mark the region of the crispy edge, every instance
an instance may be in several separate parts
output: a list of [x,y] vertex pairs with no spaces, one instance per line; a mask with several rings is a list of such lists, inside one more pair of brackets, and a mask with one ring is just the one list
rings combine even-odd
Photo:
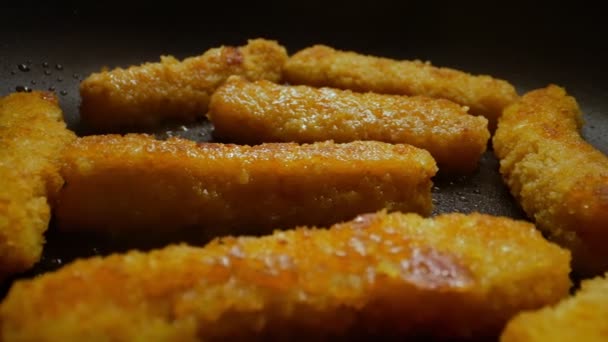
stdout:
[[555,305],[546,307],[536,311],[528,311],[520,313],[508,323],[501,336],[501,342],[565,341],[574,341],[599,342],[608,340],[608,283],[607,274],[602,277],[598,277],[591,280],[586,280],[582,282],[581,288],[575,295],[563,300]]
[[209,99],[214,90],[231,74],[240,74],[251,80],[262,78],[277,81],[281,80],[283,64],[287,61],[287,53],[284,47],[273,41],[261,39],[248,40],[248,45],[239,47],[225,46],[210,49],[200,56],[192,57],[179,61],[172,56],[162,56],[160,62],[150,63],[91,74],[80,84],[80,92],[82,100],[80,110],[81,117],[88,127],[94,130],[116,131],[122,128],[133,128],[152,127],[166,121],[191,122],[204,115],[207,111]]
[[[53,340],[78,337],[112,336],[117,339],[144,338],[238,338],[284,336],[294,329],[314,337],[343,333],[352,329],[365,333],[366,329],[376,327],[381,334],[406,335],[417,332],[442,337],[478,337],[498,334],[505,321],[518,310],[535,308],[555,302],[568,294],[569,252],[547,241],[527,222],[478,214],[449,214],[426,220],[416,214],[380,213],[361,216],[352,221],[334,226],[328,230],[300,228],[259,238],[243,237],[218,239],[201,249],[182,245],[148,253],[137,252],[79,261],[35,279],[16,282],[0,309],[4,339],[33,337]],[[529,260],[521,260],[527,249]],[[375,268],[370,279],[369,265]],[[454,239],[461,239],[462,244],[453,244]]]
[[0,99],[0,187],[2,191],[0,195],[0,278],[28,269],[39,260],[44,242],[43,234],[47,227],[50,217],[49,201],[52,205],[63,182],[59,174],[59,154],[64,145],[75,138],[74,134],[66,128],[56,95],[46,92],[12,94]]
[[[67,148],[61,173],[68,185],[60,192],[60,202],[55,212],[59,229],[70,230],[88,228],[92,230],[123,232],[147,230],[148,234],[157,231],[161,236],[174,230],[206,230],[221,227],[227,230],[257,228],[264,231],[281,226],[295,226],[299,224],[329,224],[354,217],[358,213],[382,209],[414,211],[428,216],[432,208],[431,194],[432,178],[438,170],[433,159],[427,151],[408,145],[395,145],[378,142],[354,142],[342,145],[328,142],[300,145],[293,143],[265,144],[254,146],[243,146],[212,143],[199,143],[177,138],[161,141],[145,135],[130,134],[123,137],[116,135],[83,137]],[[260,191],[269,195],[260,200]],[[127,206],[114,206],[109,203],[123,203]],[[310,208],[316,208],[316,212],[305,214]],[[101,194],[100,189],[115,189]],[[157,193],[168,194],[159,199]],[[266,213],[259,213],[260,208],[265,208]],[[311,195],[309,186],[316,191]],[[332,178],[325,173],[337,176]]]
[[285,67],[285,77],[288,82],[321,86],[331,86],[365,92],[370,91],[385,93],[409,95],[423,95],[448,99],[469,107],[472,114],[485,116],[489,121],[489,129],[493,132],[503,109],[518,98],[516,90],[509,82],[486,75],[474,75],[454,69],[435,67],[429,62],[398,60],[365,55],[350,51],[340,51],[324,45],[316,45],[304,49],[291,56]]
[[538,227],[549,234],[550,238],[573,251],[574,270],[582,275],[595,275],[608,269],[608,250],[603,246],[608,239],[608,163],[608,158],[585,141],[578,132],[582,124],[582,115],[575,99],[567,95],[564,89],[554,85],[532,91],[523,96],[521,100],[506,109],[493,140],[495,153],[500,160],[500,171],[511,191],[528,215],[537,222]]
[[[319,89],[308,86],[285,86],[262,80],[251,82],[241,77],[231,76],[212,96],[207,116],[215,125],[214,135],[241,143],[252,144],[275,141],[291,141],[306,143],[317,141],[332,140],[343,143],[358,140],[375,140],[390,143],[410,144],[428,150],[438,163],[440,168],[446,172],[471,173],[477,168],[481,155],[485,152],[490,135],[485,118],[468,115],[467,108],[445,99],[435,99],[422,96],[410,97],[369,93],[363,94],[339,89],[323,88]],[[385,110],[393,113],[390,119],[382,116]]]

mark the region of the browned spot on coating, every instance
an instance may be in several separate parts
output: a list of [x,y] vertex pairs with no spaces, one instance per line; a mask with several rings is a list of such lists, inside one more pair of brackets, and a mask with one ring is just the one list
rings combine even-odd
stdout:
[[555,137],[559,136],[559,132],[553,124],[552,123],[550,124],[544,124],[542,125],[543,131],[547,136],[552,138]]
[[239,50],[238,48],[232,47],[227,47],[225,51],[225,55],[224,56],[227,64],[230,65],[239,65],[243,62],[244,58],[242,54]]
[[449,287],[467,287],[472,285],[473,281],[472,274],[470,270],[459,263],[453,256],[431,249],[424,250],[418,249],[414,249],[409,260],[403,260],[401,265],[405,274],[404,279],[412,282],[418,286],[430,289],[435,289]]
[[597,186],[594,191],[597,196],[598,196],[600,201],[608,203],[608,184],[602,184],[598,186]]
[[0,199],[0,212],[4,213],[8,211],[8,207],[10,203],[10,201],[6,199]]
[[452,70],[441,68],[436,68],[429,65],[428,65],[432,75],[439,78],[448,79],[455,79],[458,75],[458,73],[457,73]]

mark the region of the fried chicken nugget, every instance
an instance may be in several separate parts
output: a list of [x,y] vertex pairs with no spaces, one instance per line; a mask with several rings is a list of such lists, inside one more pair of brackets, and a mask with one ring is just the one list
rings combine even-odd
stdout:
[[161,142],[145,135],[109,136],[89,136],[80,139],[66,150],[62,172],[67,184],[61,191],[56,212],[59,228],[71,230],[170,232],[182,228],[255,227],[264,230],[301,225],[326,225],[352,218],[359,214],[384,208],[430,214],[432,206],[430,188],[437,169],[434,161],[428,152],[408,145],[393,145],[377,142],[355,142],[347,144],[328,142],[304,145],[290,143],[249,146],[226,145],[214,143],[198,143],[176,138]]
[[187,58],[180,62],[171,56],[163,56],[160,63],[148,63],[138,66],[133,66],[126,69],[119,68],[92,74],[81,83],[80,90],[82,101],[80,111],[82,120],[92,128],[98,130],[116,130],[122,128],[133,128],[153,126],[165,121],[174,121],[191,122],[206,114],[210,96],[213,92],[228,76],[238,74],[252,80],[261,79],[280,81],[283,66],[287,59],[286,49],[273,41],[256,39],[249,41],[246,46],[238,47],[223,46],[209,50],[201,56]]
[[582,287],[575,296],[566,299],[554,306],[541,309],[535,312],[525,312],[518,315],[509,322],[501,337],[501,342],[551,341],[555,342],[566,341],[605,342],[608,338],[608,280],[605,276],[582,282]]
[[608,179],[608,158],[583,140],[578,131],[582,124],[581,114],[575,99],[567,95],[564,89],[553,85],[546,88],[529,92],[519,101],[506,109],[493,139],[495,153],[500,160],[500,170],[513,195],[517,198],[525,211],[549,237],[573,252],[574,270],[583,275],[598,274],[608,269]]
[[411,95],[423,95],[440,98],[444,98],[469,107],[472,114],[485,116],[489,120],[491,131],[495,128],[496,122],[505,107],[517,99],[516,90],[509,82],[484,75],[477,76],[453,69],[436,67],[420,61],[401,61],[364,55],[353,52],[339,51],[327,46],[316,45],[297,52],[289,59],[285,66],[285,78],[289,83],[317,86],[328,86],[366,92],[371,91],[379,93]]
[[442,169],[466,173],[472,171],[477,167],[480,156],[485,150],[490,136],[485,118],[468,115],[466,109],[447,100],[424,97],[410,97],[369,93],[363,94],[328,88],[316,88],[305,86],[285,86],[266,81],[250,82],[234,75],[212,95],[208,116],[214,125],[217,136],[244,143],[256,143],[278,141],[310,142],[328,140],[347,142],[359,140],[373,140],[391,143],[407,143],[429,151]]
[[136,252],[78,261],[53,273],[15,283],[0,309],[3,340],[157,340],[204,341],[329,340],[337,336],[383,335],[409,337],[413,336],[459,338],[497,337],[507,320],[521,310],[538,308],[556,302],[569,293],[569,252],[545,240],[531,223],[479,214],[450,214],[427,220],[415,214],[381,213],[360,216],[352,221],[324,229],[300,228],[259,238],[245,237],[219,239],[202,248],[179,245],[147,253]]
[[53,199],[63,182],[59,174],[58,160],[61,149],[69,142],[75,139],[75,135],[66,128],[55,94],[42,92],[12,94],[0,99],[0,280],[13,273],[25,271],[36,263],[40,258],[44,241],[43,234],[47,227],[51,215],[47,198]]

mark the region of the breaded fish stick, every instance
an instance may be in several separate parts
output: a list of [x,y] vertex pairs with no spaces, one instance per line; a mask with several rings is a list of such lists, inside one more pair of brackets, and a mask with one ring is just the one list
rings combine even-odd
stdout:
[[437,171],[435,163],[429,153],[408,145],[393,145],[376,142],[356,142],[348,144],[337,144],[330,142],[302,145],[289,143],[260,145],[252,147],[211,143],[197,144],[191,141],[179,139],[160,141],[144,135],[84,137],[67,149],[62,172],[67,184],[61,191],[56,213],[59,227],[68,230],[171,232],[180,228],[226,228],[228,233],[233,233],[230,228],[247,227],[266,231],[278,227],[291,227],[299,225],[326,225],[352,218],[359,214],[384,208],[430,214],[432,205],[430,190],[432,183],[430,179]]
[[554,306],[541,309],[535,312],[525,312],[518,315],[509,322],[501,337],[501,341],[505,342],[550,341],[556,342],[565,341],[605,342],[608,338],[608,280],[605,276],[582,282],[582,289],[577,292],[575,296],[566,299]]
[[485,118],[467,115],[466,109],[447,100],[424,97],[410,97],[369,93],[363,94],[329,88],[315,88],[307,86],[284,86],[265,81],[250,82],[236,76],[231,78],[213,94],[208,115],[215,126],[214,135],[235,141],[252,144],[271,141],[304,143],[327,140],[346,142],[361,140],[373,140],[391,143],[407,143],[429,151],[442,169],[461,172],[471,172],[477,167],[480,156],[485,150],[490,136]]
[[578,131],[582,123],[581,114],[575,99],[567,95],[563,88],[552,86],[530,92],[519,101],[506,109],[500,121],[493,141],[496,154],[500,161],[500,170],[513,195],[518,199],[529,217],[535,220],[538,227],[547,233],[551,239],[572,250],[573,254],[574,270],[583,275],[599,274],[608,269],[608,174],[608,158],[583,140]]
[[133,66],[126,69],[119,68],[92,74],[81,83],[80,90],[82,101],[80,111],[82,120],[90,127],[97,130],[116,130],[122,128],[133,128],[153,126],[165,121],[174,121],[191,122],[206,115],[209,99],[212,93],[228,76],[238,74],[252,80],[263,79],[280,81],[283,66],[287,59],[286,49],[275,42],[261,39],[250,40],[246,46],[238,47],[225,46],[209,50],[201,56],[187,58],[180,62],[171,56],[163,56],[160,63],[148,63],[138,66]]
[[569,252],[545,240],[531,223],[477,214],[449,214],[427,220],[415,214],[381,213],[361,216],[348,223],[338,224],[328,229],[301,228],[264,237],[223,238],[201,248],[178,245],[147,253],[136,252],[78,261],[55,272],[30,280],[17,281],[0,308],[3,340],[69,341],[110,339],[114,341],[149,340],[210,341],[331,340],[335,337],[359,337],[368,335],[464,338],[497,337],[507,320],[521,310],[538,308],[556,302],[569,294]]
[[514,87],[506,81],[483,75],[477,76],[453,69],[436,67],[420,61],[401,61],[364,55],[353,52],[340,51],[323,45],[316,45],[298,52],[289,59],[285,67],[285,77],[288,82],[295,84],[305,84],[315,86],[328,86],[366,92],[371,91],[379,93],[411,95],[422,95],[447,99],[469,107],[472,114],[485,116],[489,120],[491,131],[495,128],[496,122],[504,107],[516,100],[517,94]]
[[11,274],[24,271],[34,265],[40,258],[44,241],[43,234],[47,227],[50,216],[49,201],[47,197],[52,200],[63,183],[59,173],[58,161],[60,152],[64,145],[75,139],[75,135],[66,128],[55,94],[42,92],[12,94],[0,99],[0,280]]

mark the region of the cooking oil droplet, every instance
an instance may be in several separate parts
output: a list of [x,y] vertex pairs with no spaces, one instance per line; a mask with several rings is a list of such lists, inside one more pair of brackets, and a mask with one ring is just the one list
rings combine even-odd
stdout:
[[18,85],[20,86],[16,86],[15,89],[18,92],[29,92],[33,91],[27,86],[24,86]]
[[57,265],[61,265],[63,264],[63,260],[60,258],[52,258],[51,261],[52,264]]
[[63,90],[62,91],[61,89],[60,94],[63,96],[67,95],[67,91]]
[[466,202],[467,202],[467,198],[466,197],[461,195],[459,198],[461,201]]
[[47,76],[52,74],[50,70],[44,70],[44,74],[47,75]]
[[47,62],[43,62],[42,65],[43,68],[48,68],[49,67],[49,63]]
[[31,80],[30,82],[33,86],[34,84],[35,86],[36,82],[35,80]]
[[79,74],[77,73],[75,73],[71,76],[75,79],[78,79],[79,78]]
[[186,126],[182,125],[181,127],[180,125],[180,129],[183,131],[188,131],[189,130]]
[[19,64],[18,67],[19,70],[23,72],[29,72],[30,70],[30,69],[29,65],[25,64]]
[[55,67],[57,70],[63,70],[63,66],[60,64],[56,64]]
[[477,194],[481,194],[481,190],[479,189],[475,189],[474,188],[473,193]]
[[438,191],[441,189],[437,186],[433,186],[433,191]]
[[55,87],[52,86],[47,89],[50,91],[55,91]]
[[57,80],[58,82],[62,82],[63,80],[63,78],[62,77],[58,77]]

